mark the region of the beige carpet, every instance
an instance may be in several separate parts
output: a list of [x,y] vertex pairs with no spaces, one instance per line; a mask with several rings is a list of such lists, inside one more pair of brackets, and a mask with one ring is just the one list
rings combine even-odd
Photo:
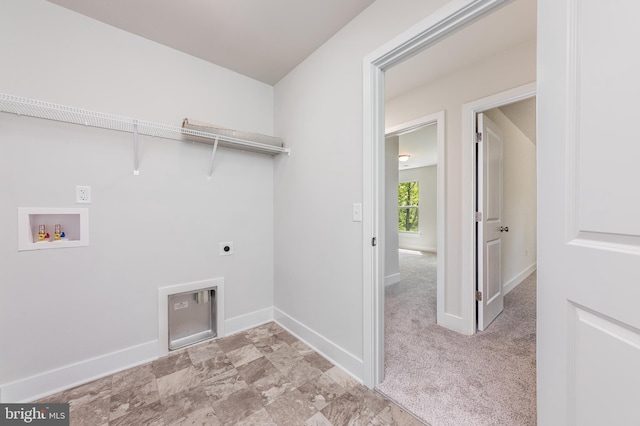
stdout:
[[387,287],[385,295],[385,379],[376,389],[399,403],[433,426],[456,425],[495,425],[516,426],[536,424],[536,376],[535,355],[536,277],[535,272],[505,297],[505,311],[483,332],[469,338],[435,325],[436,307],[436,255],[427,253],[420,255],[400,253],[401,282]]

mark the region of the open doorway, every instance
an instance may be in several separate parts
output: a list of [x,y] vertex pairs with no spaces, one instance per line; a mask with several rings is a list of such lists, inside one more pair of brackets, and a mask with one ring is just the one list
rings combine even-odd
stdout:
[[[483,401],[470,402],[468,389],[477,388],[471,396],[497,394],[498,389],[486,387],[508,384],[534,389],[534,394],[524,397],[511,389],[501,389],[520,399],[523,404],[508,402],[522,415],[532,415],[535,425],[535,370],[529,369],[525,375],[533,380],[534,385],[500,376],[506,369],[497,363],[483,364],[476,362],[483,348],[474,346],[466,336],[476,333],[475,254],[475,200],[471,136],[464,129],[474,123],[475,117],[460,112],[465,103],[535,81],[535,0],[518,0],[511,2],[478,1],[471,8],[443,12],[426,23],[422,48],[429,47],[423,53],[401,63],[397,57],[414,55],[406,45],[399,45],[398,51],[372,54],[370,71],[365,77],[365,87],[373,87],[374,96],[365,95],[365,140],[368,118],[373,141],[381,141],[375,119],[383,116],[388,127],[414,116],[445,108],[447,117],[446,134],[447,171],[443,180],[446,191],[444,207],[447,224],[444,228],[447,262],[443,299],[441,320],[432,326],[418,325],[411,343],[423,344],[418,356],[401,367],[407,372],[405,383],[414,382],[415,388],[402,387],[399,391],[410,395],[413,389],[426,390],[431,396],[416,399],[421,407],[404,404],[412,411],[422,410],[421,417],[435,424],[450,424],[438,414],[445,412],[450,418],[454,402],[461,402],[458,421],[490,417],[493,410],[477,410],[477,406],[485,406]],[[385,373],[385,345],[383,333],[384,289],[381,277],[385,277],[382,257],[374,255],[370,265],[365,254],[365,282],[369,276],[374,284],[369,295],[365,286],[364,307],[371,306],[373,321],[370,336],[365,336],[365,380],[389,395],[383,381]],[[388,94],[394,88],[393,75],[404,85],[409,79],[395,71],[411,68],[430,78],[418,87],[402,87],[393,97]],[[374,192],[371,202],[373,209],[374,236],[387,224],[383,216],[379,194]],[[469,365],[481,374],[461,374],[452,366],[444,368],[442,360],[453,361],[456,366]],[[380,172],[374,160],[372,175],[368,174],[365,157],[365,182],[379,182]],[[512,421],[509,413],[503,412],[500,418],[508,424],[531,424],[531,417],[525,417],[523,422]],[[378,103],[383,79],[388,84],[384,106]],[[450,30],[448,38],[433,34],[434,29],[442,30],[442,25]],[[487,16],[487,10],[499,4],[504,7]],[[458,339],[457,345],[445,343],[450,336]],[[380,153],[380,146],[373,145],[373,158]],[[524,26],[531,31],[526,34],[518,33]],[[429,373],[426,381],[419,371]],[[450,387],[452,375],[457,384]],[[367,323],[369,312],[365,312],[365,328]],[[500,15],[509,17],[500,23]],[[463,34],[470,29],[472,36]],[[536,337],[528,335],[525,340]]]
[[[537,263],[537,240],[536,111],[535,96],[514,102],[507,99],[504,104],[480,111],[474,110],[476,122],[476,184],[475,189],[476,209],[476,265],[477,327],[479,331],[485,330],[495,318],[503,312],[505,296],[535,272]],[[535,287],[535,277],[527,282]],[[535,305],[535,298],[527,303]]]

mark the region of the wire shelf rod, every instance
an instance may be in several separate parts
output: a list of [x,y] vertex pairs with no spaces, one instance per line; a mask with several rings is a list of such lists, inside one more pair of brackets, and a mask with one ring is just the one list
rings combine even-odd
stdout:
[[227,135],[190,129],[177,126],[141,120],[105,113],[99,112],[6,94],[0,92],[0,112],[13,113],[19,115],[45,119],[93,127],[126,132],[135,133],[137,128],[137,134],[182,141],[189,140],[193,142],[215,144],[219,141],[227,142],[225,146],[237,149],[246,149],[272,155],[291,152],[288,148],[271,145],[239,138]]

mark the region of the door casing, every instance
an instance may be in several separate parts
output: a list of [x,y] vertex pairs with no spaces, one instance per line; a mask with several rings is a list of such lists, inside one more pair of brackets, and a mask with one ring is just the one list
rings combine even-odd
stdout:
[[489,14],[498,8],[508,4],[513,0],[453,0],[400,35],[363,58],[363,276],[363,369],[362,376],[364,384],[371,388],[381,382],[384,376],[384,305],[384,244],[375,244],[376,239],[384,236],[384,71],[425,49],[468,24]]
[[536,83],[530,83],[480,99],[462,105],[462,139],[463,143],[462,156],[462,204],[463,220],[461,226],[462,245],[461,260],[463,302],[462,307],[464,322],[464,333],[468,335],[474,334],[477,328],[476,317],[477,305],[475,297],[476,283],[476,224],[475,220],[476,186],[476,161],[475,136],[477,125],[477,114],[491,109],[530,98],[536,95]]

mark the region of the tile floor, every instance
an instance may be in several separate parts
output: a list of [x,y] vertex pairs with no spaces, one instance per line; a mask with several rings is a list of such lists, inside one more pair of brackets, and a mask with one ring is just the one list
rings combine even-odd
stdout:
[[337,426],[346,425],[422,425],[419,421],[392,402],[361,385],[276,324],[270,323],[241,333],[173,352],[168,356],[157,360],[48,397],[37,402],[69,402],[71,425],[93,426],[148,425],[232,425],[236,426],[251,425]]

